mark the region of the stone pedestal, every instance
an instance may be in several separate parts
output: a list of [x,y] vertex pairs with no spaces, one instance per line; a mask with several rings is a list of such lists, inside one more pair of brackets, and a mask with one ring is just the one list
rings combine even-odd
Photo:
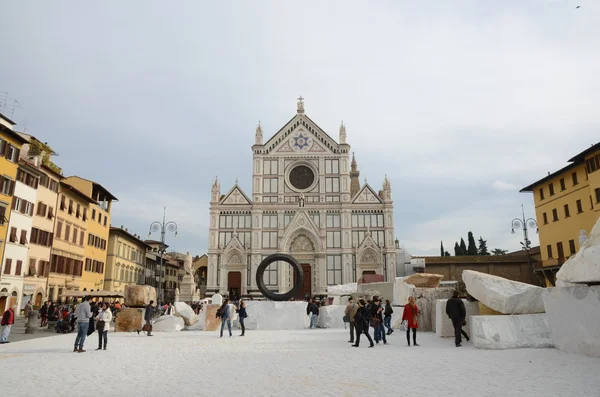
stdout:
[[190,303],[199,302],[200,298],[199,291],[193,278],[191,275],[185,275],[180,285],[179,290],[179,297],[178,301],[183,302]]
[[551,332],[546,314],[528,314],[496,316],[472,316],[470,319],[470,336],[476,348],[498,350],[502,349],[525,348],[549,348],[554,347],[552,339]]
[[28,334],[34,334],[39,330],[39,326],[40,322],[38,318],[40,313],[36,310],[31,310],[29,313],[26,324],[25,333]]

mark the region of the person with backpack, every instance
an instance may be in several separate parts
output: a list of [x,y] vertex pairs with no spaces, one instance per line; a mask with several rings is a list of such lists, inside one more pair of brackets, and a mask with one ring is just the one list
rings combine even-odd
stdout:
[[[147,306],[146,304],[144,316],[145,323],[142,330],[147,332],[147,336],[154,336],[151,334],[152,330],[152,320],[154,315],[154,311],[155,309],[153,305],[155,301],[151,300]],[[139,329],[138,331],[138,335],[140,333]]]
[[224,299],[223,303],[217,312],[217,318],[221,319],[220,337],[223,337],[223,333],[225,324],[227,321],[227,325],[230,337],[232,336],[231,323],[231,307],[229,304],[229,299]]
[[392,306],[390,300],[386,300],[386,303],[384,311],[384,324],[387,329],[388,329],[387,334],[387,335],[391,335],[394,331],[391,326],[391,320],[393,312]]
[[359,347],[360,341],[360,336],[363,332],[365,334],[370,343],[369,348],[375,347],[373,341],[369,334],[370,308],[366,307],[366,303],[363,298],[358,301],[358,308],[354,317],[356,330],[356,344],[350,345],[354,347]]
[[383,311],[384,309],[381,305],[381,298],[375,296],[372,303],[370,308],[371,318],[370,324],[374,329],[374,338],[377,345],[381,340],[385,344],[387,344],[385,329],[383,323]]

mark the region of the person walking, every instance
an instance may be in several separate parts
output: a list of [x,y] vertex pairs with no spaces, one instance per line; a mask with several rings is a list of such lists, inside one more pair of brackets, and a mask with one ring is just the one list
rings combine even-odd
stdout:
[[92,318],[92,314],[89,303],[90,296],[83,297],[83,302],[77,306],[77,336],[75,342],[74,348],[74,352],[82,353],[86,351],[83,348],[89,327],[90,322],[90,318]]
[[466,333],[462,328],[463,325],[466,325],[466,311],[464,303],[459,297],[460,294],[459,291],[455,290],[452,297],[447,302],[446,309],[446,313],[451,320],[454,328],[455,338],[455,347],[461,347],[462,343],[461,334],[466,338],[467,342],[471,339],[469,337]]
[[[151,300],[147,306],[146,304],[144,317],[145,323],[143,330],[147,332],[147,336],[154,336],[151,334],[152,330],[152,320],[154,315],[154,311],[155,309],[153,305],[155,301]],[[139,335],[139,330],[138,333]]]
[[30,301],[28,301],[25,306],[24,309],[24,315],[25,319],[28,319],[29,315],[29,314],[33,309],[33,307]]
[[110,328],[110,324],[112,320],[112,312],[110,311],[108,303],[104,303],[101,308],[99,313],[97,316],[97,321],[96,328],[98,332],[98,348],[95,350],[107,350],[107,334]]
[[246,304],[244,300],[242,298],[239,303],[239,308],[237,311],[241,328],[242,332],[240,336],[244,336],[245,334],[245,326],[244,321],[247,316],[246,308]]
[[15,311],[17,310],[17,306],[15,305],[6,310],[3,315],[0,324],[2,326],[2,330],[0,338],[0,344],[10,343],[8,340],[9,334],[10,336],[11,327],[14,323],[15,317]]
[[350,326],[350,338],[349,343],[354,343],[356,331],[356,324],[354,318],[359,308],[358,304],[354,302],[354,298],[350,297],[347,304],[344,314]]
[[314,299],[310,299],[308,304],[307,307],[307,313],[310,317],[310,322],[309,329],[317,328],[317,324],[319,312],[319,309],[317,305],[314,301]]
[[381,299],[375,295],[371,307],[371,325],[374,329],[374,335],[375,343],[379,344],[381,340],[385,344],[387,344],[386,335],[384,326],[383,321],[383,311],[384,309],[381,304]]
[[221,307],[220,308],[218,313],[221,319],[220,337],[223,337],[223,334],[225,323],[227,323],[230,338],[232,336],[231,323],[231,307],[229,304],[229,299],[224,299],[224,301]]
[[48,311],[48,303],[46,300],[40,310],[41,321],[40,326],[41,327],[43,327],[47,325]]
[[365,334],[370,343],[369,348],[375,347],[373,341],[369,333],[369,323],[370,313],[363,298],[358,301],[358,308],[354,317],[356,330],[356,343],[350,346],[359,347],[360,341],[360,336],[363,332]]
[[413,296],[410,296],[408,300],[408,304],[404,306],[404,310],[402,320],[407,322],[407,326],[406,331],[408,346],[410,346],[410,333],[412,328],[413,338],[413,346],[419,346],[416,341],[416,333],[418,326],[418,320],[417,322],[418,314],[418,308],[416,304]]
[[387,334],[387,335],[391,335],[394,331],[391,326],[391,320],[393,312],[393,309],[390,300],[386,300],[386,303],[384,311],[384,324],[387,329],[388,329]]

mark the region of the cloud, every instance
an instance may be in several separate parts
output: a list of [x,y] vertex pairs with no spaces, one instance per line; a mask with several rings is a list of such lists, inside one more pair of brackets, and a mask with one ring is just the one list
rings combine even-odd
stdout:
[[498,180],[497,180],[492,183],[492,187],[497,190],[504,191],[517,191],[518,187],[515,185],[504,181]]

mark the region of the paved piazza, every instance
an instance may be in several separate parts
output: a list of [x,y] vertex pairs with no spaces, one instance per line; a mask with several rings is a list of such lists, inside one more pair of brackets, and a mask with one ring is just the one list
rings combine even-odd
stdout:
[[195,395],[200,396],[384,396],[393,395],[461,397],[474,396],[598,396],[600,388],[600,360],[584,356],[564,353],[554,349],[528,349],[497,351],[476,350],[470,343],[456,349],[450,339],[443,340],[430,333],[419,334],[421,347],[406,347],[403,335],[397,330],[390,338],[390,345],[369,349],[367,342],[358,349],[349,346],[346,332],[341,330],[304,330],[300,331],[248,331],[245,337],[219,338],[215,332],[192,332],[158,333],[152,338],[135,334],[109,334],[108,350],[96,352],[97,333],[86,341],[86,353],[79,354],[71,352],[75,334],[62,335],[13,343],[0,347],[0,362],[2,366],[2,389],[11,391],[10,396],[169,396]]

